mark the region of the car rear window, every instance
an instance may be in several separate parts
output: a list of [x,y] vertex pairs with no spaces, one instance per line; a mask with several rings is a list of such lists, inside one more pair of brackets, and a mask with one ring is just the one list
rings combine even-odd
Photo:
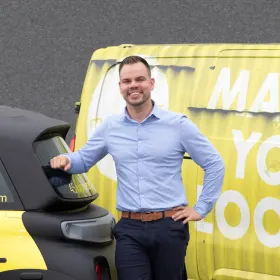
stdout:
[[[73,174],[70,178],[70,179],[66,184],[64,179],[63,185],[59,184],[54,184],[53,178],[49,179],[51,184],[55,190],[62,198],[69,199],[75,199],[89,197],[93,196],[97,194],[96,190],[89,180],[86,174]],[[45,167],[49,166],[50,159],[58,155],[71,152],[69,148],[64,139],[58,136],[57,136],[44,140],[38,141],[34,143],[34,147],[35,151],[43,166]],[[62,171],[63,177],[68,176]],[[60,179],[60,177],[57,178]]]

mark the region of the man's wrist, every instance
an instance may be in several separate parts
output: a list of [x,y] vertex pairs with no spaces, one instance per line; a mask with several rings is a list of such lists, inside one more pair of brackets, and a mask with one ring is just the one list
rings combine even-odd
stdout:
[[205,210],[201,209],[202,208],[198,205],[196,205],[192,208],[203,218],[207,215],[207,212]]

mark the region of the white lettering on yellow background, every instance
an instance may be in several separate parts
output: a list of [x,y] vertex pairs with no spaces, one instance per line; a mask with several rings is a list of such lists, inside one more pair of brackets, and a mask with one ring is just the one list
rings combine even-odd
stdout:
[[[257,239],[265,246],[272,248],[280,247],[280,230],[275,234],[271,234],[266,231],[263,222],[263,218],[266,212],[273,210],[280,218],[280,200],[274,197],[266,197],[257,202],[255,209],[251,209],[244,195],[237,191],[233,190],[226,190],[219,198],[216,204],[215,213],[217,225],[222,235],[231,240],[236,240],[242,238],[248,230],[251,222],[252,215]],[[255,160],[257,173],[262,181],[266,184],[273,187],[280,187],[280,170],[275,172],[271,172],[268,160],[268,155],[272,149],[276,148],[280,149],[280,135],[273,135],[264,139],[263,133],[256,131],[252,131],[249,137],[244,137],[242,130],[232,129],[233,140],[237,155],[237,159],[235,173],[236,178],[243,179],[247,176],[251,176],[250,172],[246,172],[246,166],[248,170],[247,158],[255,147],[257,151]],[[230,72],[230,68],[222,68],[213,90],[207,109],[216,109],[220,99],[222,102],[222,109],[228,110],[246,111],[247,94],[250,77],[250,72],[246,70],[241,70],[231,89]],[[252,103],[249,107],[249,112],[279,112],[279,100],[278,73],[268,73],[259,90],[256,91],[256,95]],[[241,214],[240,223],[236,226],[230,226],[225,217],[225,209],[229,203],[233,203],[238,207]],[[196,223],[196,231],[213,234],[213,224],[203,220]],[[237,107],[232,109],[232,106],[237,97]],[[198,198],[202,190],[202,186],[198,186]]]
[[222,98],[223,110],[229,110],[236,97],[238,97],[237,108],[238,111],[244,111],[246,104],[246,98],[249,80],[249,71],[245,70],[241,71],[231,90],[229,85],[231,84],[230,77],[230,68],[222,68],[214,88],[209,102],[207,108],[210,109],[216,109],[219,99]]
[[[210,109],[216,109],[218,102],[222,97],[222,109],[226,110],[230,110],[230,109],[242,112],[246,110],[246,111],[253,112],[279,112],[279,93],[278,91],[279,73],[268,73],[259,90],[255,93],[256,95],[252,104],[249,110],[246,109],[247,95],[250,77],[250,72],[247,70],[242,70],[239,74],[231,89],[230,68],[222,68],[216,83],[213,89],[207,108]],[[232,108],[233,103],[237,97],[237,108]],[[269,101],[266,101],[268,94],[269,96]]]
[[248,154],[253,147],[256,142],[261,138],[262,134],[260,133],[253,132],[247,140],[244,140],[242,131],[236,130],[232,130],[233,135],[234,139],[234,143],[236,148],[238,157],[237,156],[236,174],[236,178],[244,179],[245,168],[246,164],[246,159],[248,155]]
[[[244,179],[246,174],[250,176],[249,172],[245,173],[246,167],[247,159],[255,145],[260,141],[256,157],[256,168],[259,176],[267,185],[272,186],[280,187],[280,171],[276,172],[270,172],[267,163],[267,156],[270,151],[275,148],[280,148],[280,135],[275,135],[266,139],[262,139],[262,133],[258,132],[252,132],[248,139],[244,139],[242,131],[233,129],[232,132],[237,155],[236,172],[235,171],[236,178]],[[231,240],[236,240],[242,238],[249,228],[250,222],[250,211],[253,211],[249,206],[244,196],[240,192],[233,190],[227,190],[221,194],[216,204],[215,213],[218,228],[225,237]],[[274,235],[268,233],[264,228],[263,219],[265,213],[270,210],[276,212],[280,218],[280,200],[273,197],[265,197],[258,202],[254,210],[254,224],[257,237],[263,245],[272,248],[280,247],[280,230]],[[225,209],[229,203],[234,203],[239,208],[241,215],[241,219],[238,225],[233,227],[228,224],[225,217]],[[213,224],[202,220],[196,224],[197,231],[210,234],[213,233]],[[198,193],[197,197],[199,197],[203,186],[198,186]]]

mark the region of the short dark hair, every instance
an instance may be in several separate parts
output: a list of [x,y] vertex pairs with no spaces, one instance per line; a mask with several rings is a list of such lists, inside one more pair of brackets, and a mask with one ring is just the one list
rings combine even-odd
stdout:
[[139,56],[129,56],[125,58],[124,58],[120,64],[119,69],[119,73],[120,75],[121,69],[122,69],[124,65],[134,64],[140,62],[144,64],[147,69],[149,75],[151,78],[151,70],[150,66],[147,61],[143,58]]

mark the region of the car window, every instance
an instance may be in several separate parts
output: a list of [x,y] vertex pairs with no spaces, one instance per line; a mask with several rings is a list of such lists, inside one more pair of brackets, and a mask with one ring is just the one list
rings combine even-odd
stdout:
[[34,147],[35,152],[41,162],[46,175],[50,183],[58,194],[63,198],[68,199],[75,199],[89,197],[94,196],[98,193],[89,180],[86,174],[76,174],[70,175],[62,170],[55,170],[50,168],[49,163],[50,159],[58,155],[71,152],[68,146],[64,140],[60,136],[56,136],[51,138],[35,142]]
[[10,210],[18,210],[22,208],[20,207],[19,206],[19,200],[16,193],[15,192],[13,185],[7,173],[1,160],[0,161],[0,209],[3,210],[3,209]]

